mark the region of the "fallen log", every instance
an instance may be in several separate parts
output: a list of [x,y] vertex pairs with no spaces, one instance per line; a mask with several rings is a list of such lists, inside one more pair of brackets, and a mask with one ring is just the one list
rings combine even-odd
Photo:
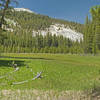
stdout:
[[26,83],[30,80],[27,80],[25,81],[20,82],[12,83],[12,85],[16,85]]
[[41,72],[39,73],[37,73],[36,77],[35,77],[31,80],[34,80],[38,78],[42,78],[41,74],[43,73]]
[[17,85],[26,83],[30,81],[32,81],[39,78],[42,78],[41,74],[43,73],[41,71],[40,73],[36,73],[38,74],[33,78],[32,79],[19,82],[15,82],[11,84],[13,85]]
[[6,75],[0,76],[0,79],[4,78],[10,74],[19,70],[19,67],[18,67],[16,68],[15,69],[15,70],[11,72],[4,74]]

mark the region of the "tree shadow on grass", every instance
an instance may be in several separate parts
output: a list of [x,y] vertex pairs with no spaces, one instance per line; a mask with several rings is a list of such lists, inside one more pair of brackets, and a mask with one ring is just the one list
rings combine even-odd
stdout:
[[12,67],[12,65],[13,61],[14,61],[15,65],[16,63],[18,67],[21,67],[25,65],[24,62],[26,61],[14,60],[4,60],[0,60],[0,67]]
[[32,59],[35,60],[33,59],[42,60],[53,60],[55,59],[41,57],[14,57],[4,56],[0,56],[0,58],[8,58],[21,59]]

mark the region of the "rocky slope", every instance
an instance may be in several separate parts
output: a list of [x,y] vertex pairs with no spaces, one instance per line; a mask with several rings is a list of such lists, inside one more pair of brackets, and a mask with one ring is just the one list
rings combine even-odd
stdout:
[[[26,30],[26,28],[28,33],[28,30],[32,30],[31,33],[32,31],[32,36],[34,36],[38,33],[43,35],[43,36],[47,34],[48,33],[52,34],[53,36],[54,34],[58,36],[59,35],[61,35],[67,38],[68,38],[73,41],[77,41],[78,39],[78,41],[83,40],[83,35],[82,33],[77,31],[75,28],[79,29],[77,28],[81,26],[80,25],[73,22],[72,24],[72,22],[64,21],[56,19],[51,18],[47,16],[42,15],[34,13],[34,12],[28,9],[22,8],[14,8],[15,11],[11,14],[13,15],[11,15],[6,18],[7,23],[12,24],[11,23],[13,24],[14,28],[16,25],[17,29],[18,32],[19,28],[20,25],[20,31],[21,29]],[[6,30],[13,32],[13,27],[12,29],[10,26],[9,30],[7,27]],[[10,21],[12,22],[10,23]],[[14,29],[15,31],[15,27]]]

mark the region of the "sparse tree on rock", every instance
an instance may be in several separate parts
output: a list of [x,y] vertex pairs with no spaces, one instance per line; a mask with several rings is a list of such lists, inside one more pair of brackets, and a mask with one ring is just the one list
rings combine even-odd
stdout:
[[17,0],[0,0],[0,8],[2,11],[2,13],[0,21],[0,27],[2,30],[2,25],[4,24],[4,20],[6,13],[6,12],[11,6],[9,5],[13,2],[17,4]]

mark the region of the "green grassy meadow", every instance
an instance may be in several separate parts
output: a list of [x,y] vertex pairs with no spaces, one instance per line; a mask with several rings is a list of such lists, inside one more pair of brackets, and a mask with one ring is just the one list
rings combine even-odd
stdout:
[[[100,81],[100,57],[98,56],[81,56],[77,55],[55,54],[1,54],[0,61],[0,78],[1,76],[5,76],[5,77],[0,79],[0,90],[10,90],[8,89],[15,90],[19,89],[22,90],[28,89],[45,90],[56,90],[61,91],[72,90],[76,91],[83,90],[88,90],[94,88],[94,86],[95,86],[99,85]],[[32,81],[31,79],[36,76],[37,72],[42,72],[40,71],[44,72],[42,74],[43,78],[34,80]],[[11,67],[11,63],[14,61],[18,64],[19,70],[15,72],[13,67]],[[24,80],[29,80],[29,81],[23,84],[14,85],[11,83],[17,82],[26,81]],[[28,68],[25,66],[29,66],[29,68]]]

